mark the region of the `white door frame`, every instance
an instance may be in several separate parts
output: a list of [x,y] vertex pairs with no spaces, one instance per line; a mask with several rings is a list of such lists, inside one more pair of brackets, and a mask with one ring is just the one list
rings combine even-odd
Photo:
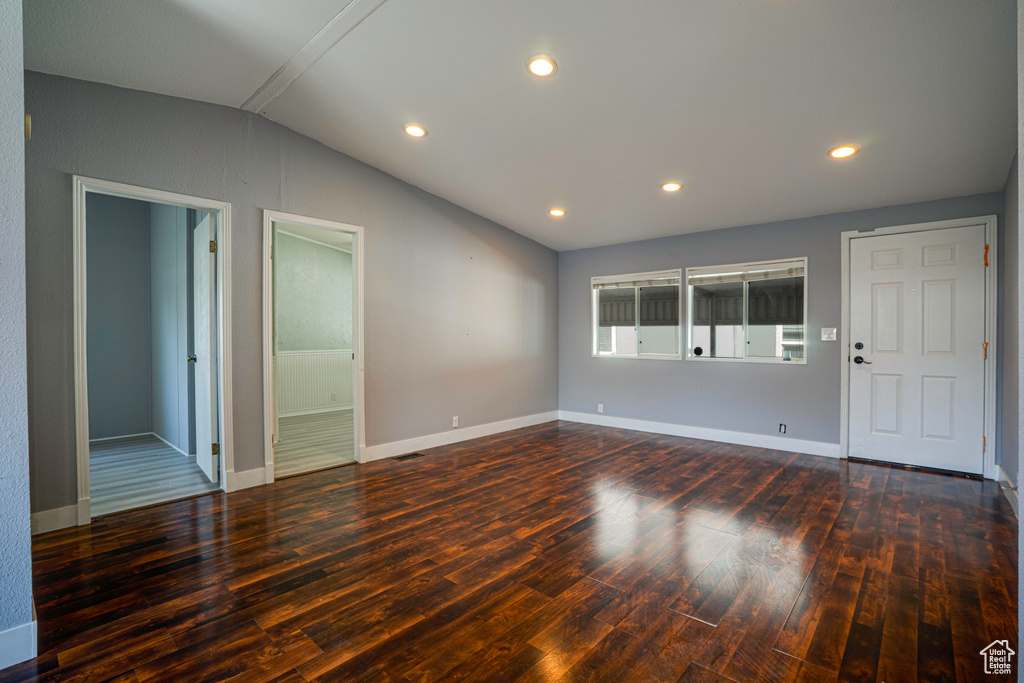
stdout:
[[354,437],[357,445],[356,456],[358,462],[366,462],[365,421],[364,322],[364,256],[363,227],[354,225],[265,209],[263,213],[263,368],[264,444],[266,483],[274,482],[273,426],[274,422],[273,346],[273,276],[272,253],[273,222],[282,222],[348,233],[353,237],[354,269],[355,334],[353,341],[353,350],[355,357],[355,403],[353,417]]
[[74,355],[77,478],[78,488],[77,523],[83,525],[91,522],[90,502],[87,349],[87,309],[86,194],[93,193],[168,204],[207,211],[218,215],[217,290],[219,312],[218,323],[218,347],[220,358],[218,366],[221,459],[221,488],[226,491],[232,490],[233,476],[233,427],[231,361],[231,276],[230,261],[231,207],[230,203],[75,175],[73,179],[73,227]]
[[[850,284],[851,272],[850,259],[851,243],[852,239],[914,232],[984,225],[988,249],[985,279],[985,340],[988,344],[984,376],[984,429],[985,447],[983,461],[983,476],[988,479],[997,479],[998,467],[995,463],[996,443],[997,374],[998,270],[997,215],[986,215],[977,217],[888,227],[865,231],[848,231],[841,233],[841,347],[848,356],[841,363],[841,418],[840,453],[842,458],[849,458],[850,362]],[[979,259],[985,258],[985,254],[978,254]]]

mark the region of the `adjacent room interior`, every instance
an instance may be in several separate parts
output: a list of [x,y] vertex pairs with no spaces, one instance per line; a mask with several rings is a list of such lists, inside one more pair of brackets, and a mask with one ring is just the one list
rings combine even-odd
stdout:
[[0,448],[0,681],[100,680],[137,681],[970,681],[1020,678],[1020,523],[1022,283],[1019,157],[1024,148],[1024,5],[1014,0],[928,0],[669,2],[278,0],[0,0]]
[[352,233],[327,228],[272,221],[271,271],[272,275],[272,340],[273,422],[272,445],[275,478],[280,478],[355,463],[356,441],[354,416],[357,397],[355,377],[355,301],[353,249],[354,243]]
[[[86,194],[86,328],[88,403],[88,468],[92,517],[216,491],[220,467],[208,449],[197,449],[197,416],[210,422],[211,399],[197,403],[197,391],[210,390],[209,370],[216,366],[210,359],[209,324],[196,326],[197,319],[211,317],[209,275],[197,285],[195,263],[209,264],[209,258],[196,259],[195,249],[208,249],[211,217],[208,213],[182,207],[92,192]],[[208,344],[195,343],[205,327]],[[197,356],[207,356],[200,369]],[[203,296],[203,281],[207,304],[197,300]]]

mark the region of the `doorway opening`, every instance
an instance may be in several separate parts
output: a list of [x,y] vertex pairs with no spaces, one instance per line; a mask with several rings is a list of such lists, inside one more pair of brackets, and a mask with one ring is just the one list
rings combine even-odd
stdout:
[[78,524],[88,523],[93,517],[228,489],[230,445],[228,437],[225,345],[225,262],[222,254],[229,216],[228,205],[142,188],[76,177],[74,214],[76,423],[79,485]]
[[361,460],[362,429],[360,239],[360,227],[268,211],[265,215],[265,436],[268,480],[353,464]]

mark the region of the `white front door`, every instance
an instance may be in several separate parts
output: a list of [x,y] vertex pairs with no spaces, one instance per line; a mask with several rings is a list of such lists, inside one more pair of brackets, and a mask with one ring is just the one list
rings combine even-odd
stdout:
[[850,252],[849,457],[979,474],[983,471],[985,340],[985,226],[975,226],[852,238]]
[[213,444],[217,441],[216,388],[216,338],[214,320],[216,310],[215,295],[215,255],[211,250],[211,241],[215,232],[212,226],[213,216],[208,214],[195,228],[193,248],[194,258],[194,308],[195,390],[196,446],[197,463],[212,483],[218,483],[218,458],[213,451]]

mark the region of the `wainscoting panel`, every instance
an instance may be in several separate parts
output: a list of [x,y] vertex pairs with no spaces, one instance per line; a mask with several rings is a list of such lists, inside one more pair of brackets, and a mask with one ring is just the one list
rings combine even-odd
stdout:
[[354,404],[352,381],[353,359],[351,350],[328,351],[278,352],[275,361],[275,381],[278,415],[282,417],[350,408]]

